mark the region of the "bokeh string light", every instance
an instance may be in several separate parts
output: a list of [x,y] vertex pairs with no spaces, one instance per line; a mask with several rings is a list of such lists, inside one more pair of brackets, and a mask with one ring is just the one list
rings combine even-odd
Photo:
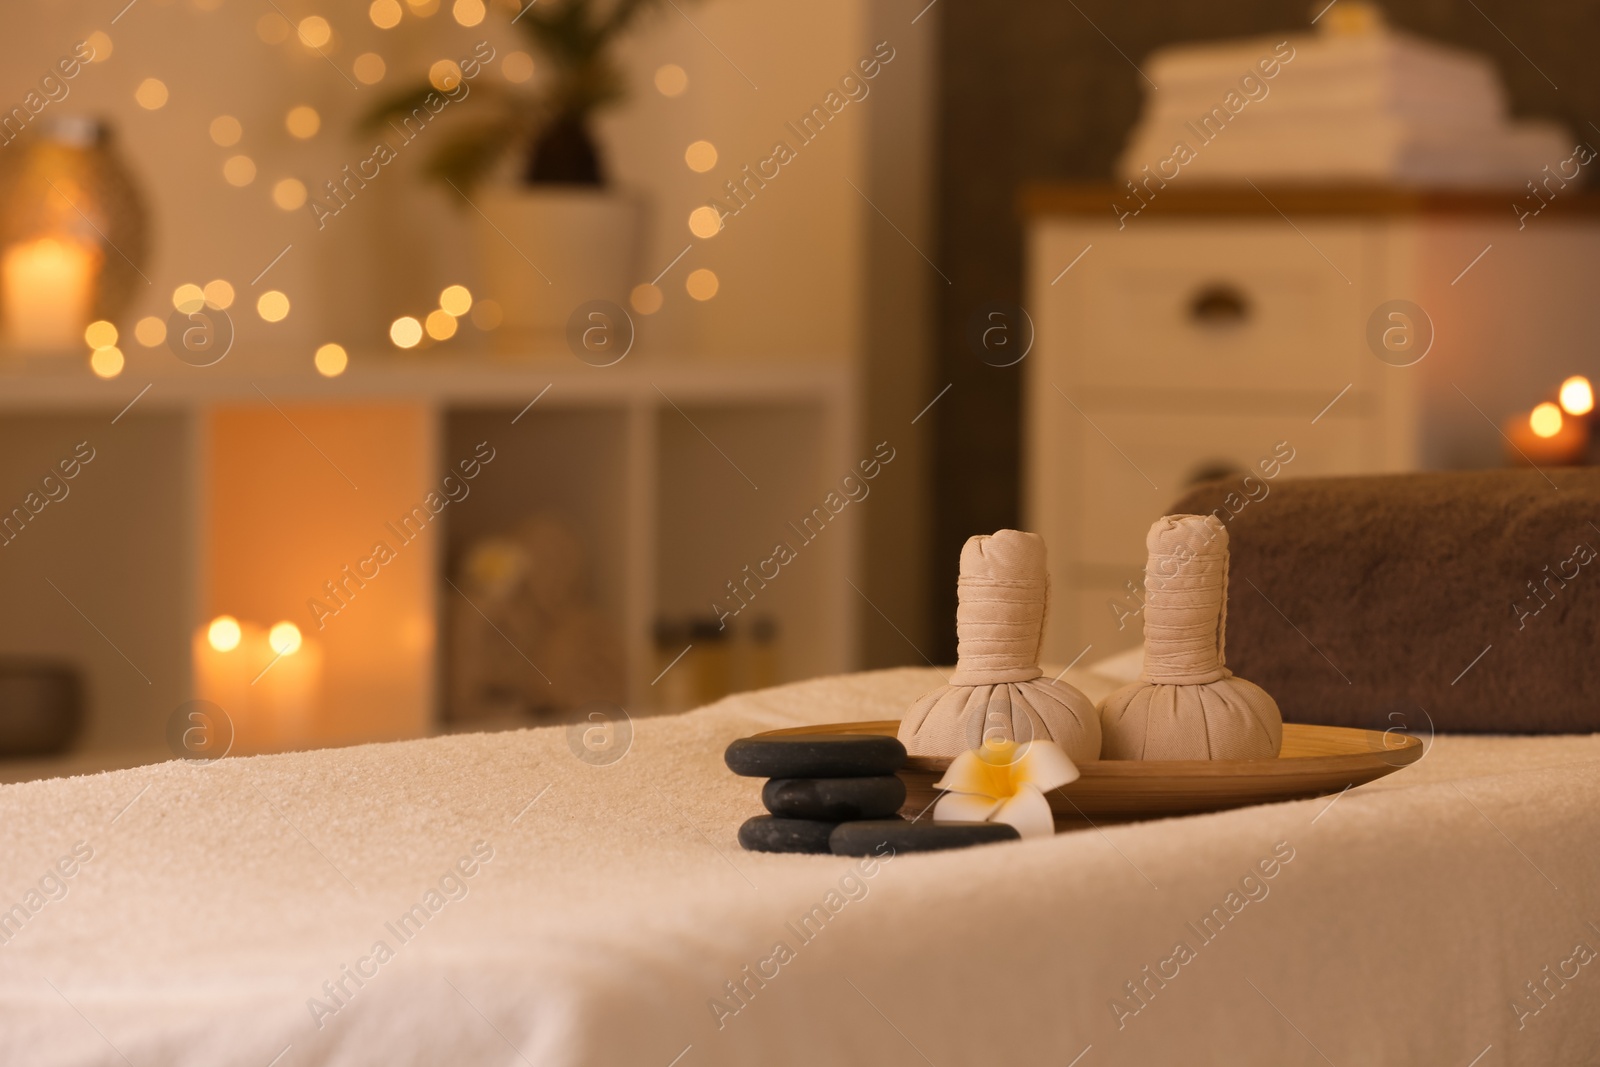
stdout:
[[310,48],[321,49],[328,45],[332,38],[332,32],[330,24],[322,16],[310,16],[301,20],[298,27],[298,34],[301,41]]
[[391,29],[400,24],[403,14],[401,6],[398,0],[373,0],[369,8],[369,18],[373,25],[381,29]]
[[242,136],[242,126],[239,120],[231,115],[221,115],[212,120],[209,127],[209,135],[215,144],[222,147],[231,147],[239,143]]
[[140,106],[148,110],[157,110],[165,106],[169,98],[169,91],[167,86],[159,79],[152,77],[144,79],[135,90],[135,99]]
[[454,317],[458,318],[466,314],[472,309],[473,299],[469,290],[461,285],[452,285],[447,287],[441,292],[439,305],[441,310]]
[[275,184],[272,195],[275,205],[285,211],[293,211],[303,207],[307,200],[308,193],[305,185],[296,178],[285,178]]
[[313,358],[315,368],[322,376],[332,378],[343,374],[349,363],[348,355],[343,346],[335,343],[321,345],[316,351]]
[[262,319],[270,323],[280,322],[287,317],[290,311],[290,301],[285,294],[277,290],[269,290],[259,297],[257,303],[257,312]]
[[423,338],[423,325],[413,316],[404,316],[397,319],[392,323],[389,331],[392,342],[398,347],[404,349],[414,348]]
[[227,159],[223,166],[223,174],[226,181],[233,186],[242,188],[251,184],[255,179],[257,172],[257,168],[252,158],[243,154],[238,154]]
[[313,138],[321,127],[321,118],[315,108],[305,105],[300,105],[289,110],[285,117],[285,126],[291,136],[303,140]]
[[231,306],[235,298],[235,292],[232,285],[224,279],[216,279],[206,284],[202,290],[206,304],[215,309],[225,309]]
[[386,74],[387,68],[386,64],[382,57],[376,53],[368,52],[357,56],[353,63],[353,71],[357,79],[364,84],[372,85],[382,81]]
[[711,269],[701,268],[691,272],[686,279],[686,289],[689,296],[695,300],[704,302],[713,299],[719,291],[720,283],[718,276]]
[[718,153],[714,145],[706,140],[697,140],[688,145],[685,151],[685,162],[690,169],[698,173],[705,173],[714,168],[718,159]]
[[670,98],[680,96],[688,87],[688,76],[683,67],[676,64],[667,64],[658,68],[654,76],[654,85],[661,94]]

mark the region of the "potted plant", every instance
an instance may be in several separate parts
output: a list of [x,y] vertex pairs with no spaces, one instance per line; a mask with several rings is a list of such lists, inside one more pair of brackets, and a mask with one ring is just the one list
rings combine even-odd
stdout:
[[[596,114],[624,100],[628,86],[613,53],[617,41],[645,15],[665,5],[663,0],[534,0],[511,19],[544,65],[527,90],[482,78],[459,95],[464,112],[453,117],[428,159],[426,173],[451,185],[474,220],[487,295],[503,306],[505,335],[514,341],[560,334],[575,307],[597,297],[622,302],[634,281],[643,214],[639,199],[609,184],[603,151],[593,131]],[[364,120],[369,129],[380,130],[441,94],[435,86],[423,82],[383,101]],[[491,180],[511,163],[516,181]]]

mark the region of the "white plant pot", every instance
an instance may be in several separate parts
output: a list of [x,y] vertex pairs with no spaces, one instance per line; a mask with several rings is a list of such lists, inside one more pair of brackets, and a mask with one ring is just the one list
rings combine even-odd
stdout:
[[642,204],[636,196],[612,190],[562,187],[526,187],[488,191],[477,201],[476,230],[486,296],[500,304],[505,317],[499,330],[500,347],[538,351],[563,346],[568,319],[579,306],[593,300],[609,300],[625,308],[629,292],[641,279],[636,276],[643,217]]

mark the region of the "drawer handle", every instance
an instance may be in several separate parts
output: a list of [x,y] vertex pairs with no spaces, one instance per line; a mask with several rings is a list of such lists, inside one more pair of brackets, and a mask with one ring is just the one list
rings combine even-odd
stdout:
[[1250,309],[1247,299],[1239,289],[1224,282],[1205,286],[1191,300],[1189,311],[1191,319],[1204,326],[1227,326],[1242,323],[1248,318]]
[[1226,460],[1213,459],[1199,463],[1190,472],[1184,482],[1183,488],[1188,489],[1198,485],[1213,481],[1241,479],[1248,475],[1247,470],[1239,464]]

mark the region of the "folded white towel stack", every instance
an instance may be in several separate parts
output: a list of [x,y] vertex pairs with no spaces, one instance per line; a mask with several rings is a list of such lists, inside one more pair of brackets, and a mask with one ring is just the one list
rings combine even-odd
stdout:
[[1140,181],[1152,174],[1171,181],[1180,167],[1186,181],[1356,182],[1411,186],[1518,189],[1574,154],[1569,131],[1554,123],[1509,121],[1505,93],[1490,59],[1431,42],[1388,28],[1372,6],[1341,3],[1321,18],[1318,33],[1171,47],[1154,52],[1143,68],[1157,89],[1147,91],[1145,109],[1117,166],[1121,176]]

